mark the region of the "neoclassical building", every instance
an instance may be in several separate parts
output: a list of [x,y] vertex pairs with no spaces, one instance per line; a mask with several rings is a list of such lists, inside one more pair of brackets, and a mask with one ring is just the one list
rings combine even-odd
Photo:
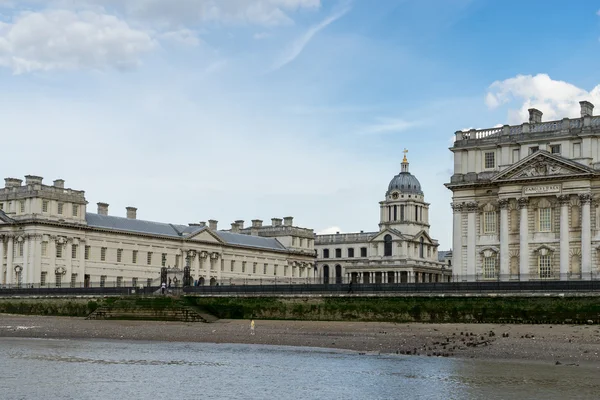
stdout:
[[337,282],[374,283],[435,282],[447,281],[451,274],[444,262],[438,261],[438,242],[429,236],[429,204],[425,202],[423,190],[417,178],[409,172],[409,165],[405,151],[404,159],[401,164],[401,172],[393,177],[385,194],[385,199],[379,203],[380,211],[379,231],[354,233],[315,235],[315,247],[317,251],[317,273],[320,279],[327,283]]
[[520,125],[456,132],[456,139],[451,149],[454,155],[454,173],[446,186],[453,192],[453,272],[462,281],[489,280],[599,279],[600,227],[599,200],[600,188],[600,117],[593,116],[593,104],[582,100],[580,118],[542,122],[542,112],[536,109],[529,109],[529,121]]
[[68,285],[103,285],[132,286],[160,284],[160,271],[162,267],[182,269],[186,266],[190,266],[192,278],[203,284],[234,284],[246,279],[261,279],[266,283],[277,279],[292,282],[305,282],[314,276],[314,234],[312,230],[293,226],[293,218],[273,218],[271,226],[263,226],[261,220],[253,220],[251,227],[245,229],[243,220],[235,221],[228,230],[218,230],[216,220],[185,225],[137,220],[137,208],[127,206],[126,217],[108,215],[108,203],[98,203],[97,213],[87,212],[87,202],[83,191],[65,188],[63,179],[54,180],[53,185],[44,185],[40,176],[26,176],[25,184],[21,179],[5,178],[5,188],[0,189],[0,278],[3,285],[25,284],[61,286]]

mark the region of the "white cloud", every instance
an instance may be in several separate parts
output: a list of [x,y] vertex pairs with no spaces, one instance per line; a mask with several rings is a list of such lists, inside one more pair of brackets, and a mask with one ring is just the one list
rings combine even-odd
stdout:
[[258,32],[253,35],[253,37],[254,39],[259,40],[265,39],[271,36],[271,34],[267,32]]
[[197,46],[202,42],[198,37],[198,33],[188,29],[180,29],[178,30],[170,31],[160,34],[161,38],[178,43],[183,44],[190,46]]
[[360,133],[365,134],[381,134],[399,132],[405,131],[413,127],[420,125],[420,123],[415,121],[407,121],[402,119],[386,118],[380,118],[378,123],[373,124],[362,129]]
[[[556,120],[565,117],[578,117],[580,108],[579,101],[587,100],[600,105],[600,84],[588,92],[568,82],[551,79],[547,74],[538,74],[534,75],[520,75],[501,81],[497,81],[490,85],[485,100],[488,107],[493,109],[503,105],[509,105],[508,122],[512,124],[519,124],[528,120],[528,108],[536,108],[544,113],[544,120]],[[513,108],[516,104],[517,108]]]
[[335,234],[341,232],[341,229],[337,226],[330,226],[332,227],[328,227],[318,232],[317,233],[317,234],[322,235],[331,234]]
[[38,12],[26,12],[18,15],[9,23],[0,23],[0,65],[11,68],[15,73],[20,73],[38,70],[71,70],[83,68],[92,69],[104,69],[108,67],[123,69],[134,67],[140,63],[140,56],[155,47],[155,42],[146,32],[134,29],[125,22],[114,16],[87,11],[77,12],[61,10]]
[[273,66],[272,70],[276,70],[282,67],[296,59],[315,35],[326,27],[346,14],[350,9],[349,5],[342,8],[337,12],[327,18],[320,23],[308,29],[304,34],[291,44],[285,52]]

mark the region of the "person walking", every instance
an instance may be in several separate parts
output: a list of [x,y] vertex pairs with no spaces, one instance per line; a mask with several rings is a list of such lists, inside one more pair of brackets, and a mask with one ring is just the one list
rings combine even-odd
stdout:
[[252,319],[250,325],[250,331],[251,335],[255,335],[255,324],[254,319]]
[[166,288],[166,283],[164,282],[162,282],[161,287],[161,294],[163,294],[164,296]]
[[353,281],[354,280],[350,279],[348,287],[348,294],[353,293]]

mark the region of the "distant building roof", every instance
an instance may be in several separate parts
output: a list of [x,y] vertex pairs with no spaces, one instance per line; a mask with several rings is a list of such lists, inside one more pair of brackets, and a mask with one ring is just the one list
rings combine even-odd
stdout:
[[[89,227],[108,229],[123,232],[137,233],[178,238],[185,238],[200,231],[210,229],[205,226],[190,226],[148,221],[136,219],[113,216],[109,216],[91,213],[86,213],[86,220]],[[287,250],[277,239],[220,231],[213,231],[222,241],[228,244],[242,246],[275,250]]]
[[451,256],[452,256],[452,250],[447,250],[449,251],[439,251],[438,254],[438,261],[443,262],[446,257]]

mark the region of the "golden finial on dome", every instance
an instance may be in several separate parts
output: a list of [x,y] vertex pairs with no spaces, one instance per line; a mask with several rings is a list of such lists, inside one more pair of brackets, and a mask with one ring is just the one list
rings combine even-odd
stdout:
[[401,162],[406,163],[408,162],[407,159],[406,153],[407,155],[408,151],[406,148],[403,150],[404,156],[403,161]]

